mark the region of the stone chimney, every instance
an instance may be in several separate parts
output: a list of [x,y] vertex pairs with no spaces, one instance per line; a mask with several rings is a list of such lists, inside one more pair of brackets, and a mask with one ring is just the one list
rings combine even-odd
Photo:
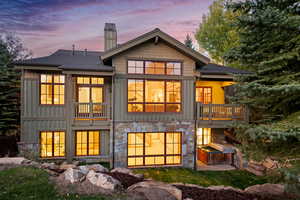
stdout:
[[105,23],[104,32],[104,42],[105,42],[104,46],[104,50],[106,51],[116,47],[117,45],[117,36],[116,25],[113,23]]

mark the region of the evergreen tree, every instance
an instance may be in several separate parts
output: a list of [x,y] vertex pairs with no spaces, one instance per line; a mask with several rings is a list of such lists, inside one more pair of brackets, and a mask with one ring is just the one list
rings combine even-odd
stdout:
[[18,60],[25,59],[30,55],[26,49],[23,46],[19,38],[9,33],[5,33],[0,35],[0,135],[8,135],[17,134],[20,122],[20,74],[13,68],[12,63]]
[[[237,46],[239,42],[239,38],[237,28],[231,25],[236,21],[236,17],[240,14],[238,12],[234,12],[225,8],[224,0],[215,0],[209,8],[209,13],[202,16],[202,20],[196,33],[195,36],[200,47],[204,48],[209,54],[212,59],[216,62],[221,64],[225,64],[223,57],[228,50],[232,48]],[[225,63],[232,66],[242,68],[236,63]]]
[[279,157],[284,156],[295,155],[300,157],[300,43],[300,3],[296,0],[247,0],[243,2],[234,3],[232,2],[228,3],[228,8],[241,13],[236,24],[239,31],[240,42],[238,46],[230,50],[225,57],[228,62],[237,61],[255,73],[251,75],[239,78],[237,102],[247,104],[255,115],[252,115],[252,124],[238,124],[238,135],[243,142],[243,147],[246,149],[249,156],[267,155],[282,153]]
[[188,35],[187,33],[186,38],[184,42],[184,44],[188,47],[192,49],[194,49],[193,44],[192,38],[191,38],[189,34]]

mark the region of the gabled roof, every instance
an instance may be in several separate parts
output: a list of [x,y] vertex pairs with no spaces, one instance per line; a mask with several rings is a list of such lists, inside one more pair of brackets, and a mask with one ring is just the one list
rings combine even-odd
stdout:
[[178,50],[192,58],[197,61],[203,64],[206,64],[210,62],[209,58],[190,48],[189,48],[179,41],[157,28],[152,31],[149,32],[129,41],[118,46],[105,52],[101,55],[101,59],[104,61],[131,48],[157,37],[161,39],[169,44]]
[[220,74],[220,75],[237,74],[251,74],[251,72],[230,67],[220,65],[211,63],[208,64],[197,69],[202,74],[209,75],[211,74],[216,75]]
[[100,58],[100,57],[103,53],[104,52],[92,51],[77,51],[77,50],[73,52],[72,50],[65,50],[59,49],[61,50],[58,50],[54,53],[48,56],[30,59],[14,63],[17,66],[38,66],[36,67],[43,66],[52,67],[65,70],[78,70],[99,71],[113,71],[113,68],[110,66],[104,65]]

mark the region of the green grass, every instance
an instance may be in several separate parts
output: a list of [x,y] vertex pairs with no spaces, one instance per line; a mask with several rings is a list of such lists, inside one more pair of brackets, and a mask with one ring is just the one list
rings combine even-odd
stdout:
[[267,177],[260,177],[253,175],[248,172],[239,170],[227,171],[195,171],[190,169],[180,168],[162,168],[156,169],[152,168],[150,169],[141,169],[135,170],[136,173],[140,173],[144,174],[145,178],[151,178],[154,180],[170,183],[174,183],[176,182],[194,184],[206,187],[214,185],[220,185],[231,186],[237,188],[243,189],[249,186],[257,184],[262,184],[267,182]]
[[107,200],[112,198],[97,196],[89,196],[67,195],[63,196],[58,194],[53,184],[49,180],[48,174],[42,170],[34,168],[28,167],[17,167],[19,168],[14,168],[2,171],[0,171],[0,199],[3,200],[64,200]]

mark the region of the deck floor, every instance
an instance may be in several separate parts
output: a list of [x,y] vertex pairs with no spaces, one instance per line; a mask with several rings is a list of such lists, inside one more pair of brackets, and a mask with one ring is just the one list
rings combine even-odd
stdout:
[[235,170],[236,168],[234,166],[226,164],[212,165],[207,165],[198,160],[197,163],[197,170],[200,171],[224,171]]

